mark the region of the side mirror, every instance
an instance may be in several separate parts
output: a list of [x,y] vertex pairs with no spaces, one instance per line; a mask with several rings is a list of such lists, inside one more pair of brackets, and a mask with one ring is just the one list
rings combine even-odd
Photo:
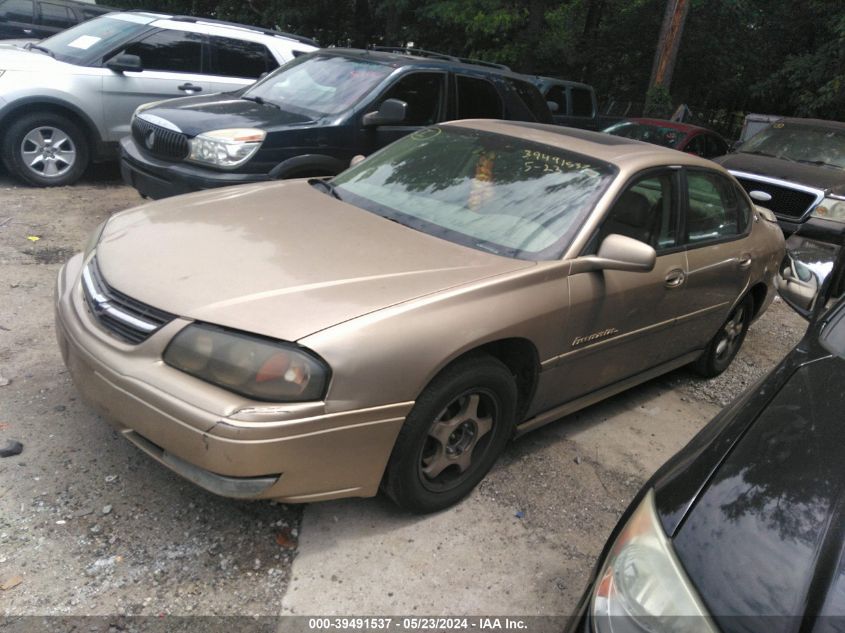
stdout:
[[788,248],[774,281],[780,295],[786,303],[802,317],[809,320],[812,315],[824,283],[833,270],[837,254],[835,247],[810,240],[797,240],[792,236]]
[[378,111],[371,112],[364,115],[362,122],[364,126],[398,125],[406,121],[407,115],[408,104],[398,99],[388,99],[381,103]]
[[359,164],[367,157],[361,154],[360,154],[353,156],[351,160],[349,166],[354,167]]
[[119,54],[106,63],[106,67],[115,72],[121,74],[124,72],[139,72],[143,70],[140,57],[136,55],[126,54]]
[[547,105],[551,113],[556,113],[558,112],[560,108],[558,103],[554,101],[546,101]]
[[650,246],[638,240],[618,234],[610,234],[602,242],[596,255],[579,257],[572,262],[571,274],[604,270],[617,270],[635,272],[649,272],[653,270],[656,262],[656,251]]

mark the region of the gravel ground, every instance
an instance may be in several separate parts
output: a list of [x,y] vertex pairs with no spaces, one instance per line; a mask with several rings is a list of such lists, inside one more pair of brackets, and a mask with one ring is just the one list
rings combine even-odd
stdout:
[[[25,188],[0,174],[0,443],[11,438],[24,442],[23,454],[0,460],[0,587],[20,577],[20,583],[0,592],[0,615],[186,614],[275,615],[290,581],[303,508],[281,504],[239,502],[212,496],[158,466],[125,441],[79,401],[59,356],[53,333],[52,296],[55,276],[63,260],[83,247],[90,231],[111,213],[140,203],[135,191],[119,185],[115,168],[101,170],[75,187],[44,190]],[[673,372],[514,442],[476,494],[502,508],[502,516],[512,522],[516,508],[522,525],[534,540],[552,542],[573,562],[556,581],[568,601],[576,597],[605,537],[635,491],[661,462],[684,443],[718,409],[776,363],[799,339],[806,324],[779,301],[752,328],[739,357],[723,376],[703,382],[685,370]],[[609,432],[599,422],[615,413],[626,412],[626,422],[601,442],[589,443],[583,438]],[[562,525],[569,525],[565,540],[558,537]]]

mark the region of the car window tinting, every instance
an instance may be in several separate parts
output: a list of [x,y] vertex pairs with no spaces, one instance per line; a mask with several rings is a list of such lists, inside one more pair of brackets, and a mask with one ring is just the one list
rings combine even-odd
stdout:
[[230,77],[257,78],[266,72],[270,72],[278,67],[278,63],[265,46],[259,43],[218,36],[209,36],[209,43],[210,57],[207,72],[210,74]]
[[[414,72],[400,78],[379,100],[379,104],[388,99],[398,99],[408,104],[406,120],[402,125],[415,126],[426,126],[437,122],[441,119],[440,115],[445,83],[445,74],[439,73]],[[377,105],[373,109],[377,109]]]
[[564,115],[568,114],[566,95],[566,90],[563,86],[553,85],[548,90],[545,96],[546,100],[555,103],[557,106],[557,111],[553,113],[556,115]]
[[40,42],[40,46],[48,48],[59,60],[74,64],[82,64],[94,62],[104,62],[114,54],[115,48],[147,29],[147,19],[130,14],[117,14],[97,18],[74,26]]
[[33,19],[33,4],[32,0],[8,0],[0,6],[0,19],[6,20],[10,22],[19,22],[32,23]]
[[44,26],[63,29],[73,25],[77,22],[73,13],[67,7],[50,3],[41,2],[39,6],[41,15],[40,20],[40,24]]
[[749,219],[750,211],[743,196],[740,197],[730,181],[718,174],[698,171],[689,171],[687,175],[688,193],[688,203],[686,219],[687,243],[692,244],[703,243],[741,234],[745,232]]
[[591,246],[593,252],[608,234],[618,234],[633,238],[650,245],[659,252],[677,246],[678,215],[675,209],[675,180],[672,173],[667,172],[642,178],[626,189],[614,205],[599,232],[598,238]]
[[458,119],[481,118],[503,118],[503,104],[496,88],[488,80],[461,75],[457,75]]
[[412,133],[337,176],[332,182],[344,200],[372,212],[428,234],[481,250],[509,257],[532,260],[555,259],[561,255],[583,219],[590,211],[617,173],[616,168],[604,162],[555,148],[503,135],[456,127],[432,127]]
[[572,116],[578,116],[589,117],[593,116],[593,106],[592,95],[589,90],[582,88],[571,88],[570,92],[572,104]]
[[706,142],[705,137],[702,135],[697,135],[685,146],[684,151],[702,157],[707,157]]
[[502,81],[510,87],[517,98],[516,105],[518,105],[520,111],[518,116],[520,119],[527,120],[532,118],[536,121],[548,123],[553,123],[548,105],[535,86],[527,82],[518,80],[511,78],[502,78]]
[[202,66],[202,55],[203,37],[198,34],[168,29],[156,32],[140,41],[128,45],[123,52],[127,54],[137,55],[141,60],[141,65],[144,70],[195,73],[200,73]]
[[706,158],[712,158],[721,156],[727,153],[727,145],[719,138],[711,134],[706,135],[707,153]]

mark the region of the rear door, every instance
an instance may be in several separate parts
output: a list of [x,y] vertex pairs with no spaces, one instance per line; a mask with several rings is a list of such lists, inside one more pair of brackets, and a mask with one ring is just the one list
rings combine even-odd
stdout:
[[116,141],[129,133],[132,114],[139,105],[158,100],[214,92],[213,83],[202,71],[205,38],[201,34],[172,29],[160,29],[146,35],[141,39],[109,54],[108,59],[120,53],[136,55],[140,58],[143,70],[139,72],[109,73],[103,79],[104,110],[109,136],[108,140]]
[[207,79],[213,92],[228,92],[240,89],[253,83],[262,75],[278,68],[279,64],[269,49],[262,43],[214,35],[208,35],[208,54],[203,71],[208,75]]

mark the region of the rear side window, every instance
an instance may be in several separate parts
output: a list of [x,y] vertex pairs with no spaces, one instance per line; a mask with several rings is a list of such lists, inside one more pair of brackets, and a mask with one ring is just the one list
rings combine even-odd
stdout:
[[458,119],[477,118],[491,118],[498,119],[503,117],[503,106],[502,101],[494,85],[487,80],[461,75],[457,75],[457,81]]
[[588,90],[583,88],[571,88],[570,91],[572,103],[572,115],[575,116],[591,117],[594,115],[592,93]]
[[45,2],[40,2],[40,8],[41,18],[39,23],[45,26],[59,28],[68,28],[76,23],[76,19],[73,13],[67,7]]
[[211,36],[209,39],[210,51],[208,74],[234,77],[255,78],[278,67],[278,63],[265,46],[259,43],[217,36]]
[[12,22],[19,22],[32,23],[33,19],[33,4],[32,0],[8,0],[0,5],[0,19]]
[[711,135],[706,135],[707,152],[706,157],[711,158],[721,156],[726,154],[728,149],[726,144],[722,140],[715,136]]
[[749,210],[744,197],[740,197],[730,181],[717,174],[690,170],[687,174],[688,192],[688,206],[686,220],[687,243],[692,245],[714,241],[744,233],[748,225],[749,217]]
[[566,91],[563,86],[555,85],[550,87],[545,96],[546,100],[554,103],[557,105],[557,109],[553,114],[564,115],[568,114]]
[[197,34],[173,30],[163,30],[155,33],[138,42],[132,43],[124,49],[124,53],[139,56],[144,70],[152,70],[176,72],[201,73],[203,38]]

